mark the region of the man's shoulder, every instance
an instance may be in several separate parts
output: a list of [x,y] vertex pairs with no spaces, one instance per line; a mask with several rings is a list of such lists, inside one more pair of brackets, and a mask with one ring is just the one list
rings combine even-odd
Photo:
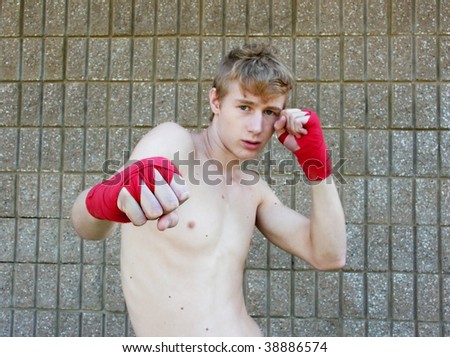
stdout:
[[259,198],[262,202],[268,197],[273,196],[273,191],[271,187],[267,182],[260,174],[258,171],[246,168],[243,168],[241,171],[240,184],[251,189]]
[[145,157],[160,156],[171,158],[178,152],[186,152],[194,150],[192,135],[187,129],[176,123],[170,122],[165,122],[155,127],[142,137],[136,146],[133,155],[138,159]]
[[276,194],[273,186],[268,183],[265,179],[258,174],[253,173],[254,177],[254,181],[249,181],[247,182],[252,182],[252,186],[253,188],[258,194],[259,199],[261,204],[265,203],[266,202],[271,203],[275,202],[279,203],[279,199]]
[[189,131],[178,123],[170,122],[165,122],[158,125],[152,129],[149,133],[156,133],[159,135],[163,135],[167,141],[171,142],[175,142],[179,140],[184,140],[191,141],[191,135]]

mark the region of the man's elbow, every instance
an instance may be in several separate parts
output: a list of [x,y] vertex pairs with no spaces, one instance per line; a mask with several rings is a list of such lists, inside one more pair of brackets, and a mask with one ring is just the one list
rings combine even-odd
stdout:
[[346,255],[344,254],[343,254],[331,257],[330,256],[319,259],[314,262],[313,266],[316,270],[323,271],[332,271],[341,269],[345,267],[346,261]]
[[320,265],[315,269],[322,271],[332,271],[339,270],[345,267],[346,261],[345,263],[345,259],[342,259],[342,260],[330,262],[326,262],[325,264]]

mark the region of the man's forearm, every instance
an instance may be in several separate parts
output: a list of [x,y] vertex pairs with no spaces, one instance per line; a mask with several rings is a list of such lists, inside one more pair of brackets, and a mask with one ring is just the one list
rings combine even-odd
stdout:
[[315,183],[311,188],[312,194],[311,231],[311,239],[317,262],[317,266],[322,270],[331,270],[341,268],[345,264],[346,252],[346,234],[344,213],[342,206],[335,184],[325,180],[319,183]]

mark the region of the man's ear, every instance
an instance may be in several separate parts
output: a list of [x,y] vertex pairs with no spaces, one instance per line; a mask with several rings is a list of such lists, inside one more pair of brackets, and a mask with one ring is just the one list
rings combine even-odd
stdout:
[[211,109],[214,114],[218,114],[218,113],[220,110],[220,101],[217,93],[217,89],[215,88],[211,88],[209,92],[209,96],[210,104]]

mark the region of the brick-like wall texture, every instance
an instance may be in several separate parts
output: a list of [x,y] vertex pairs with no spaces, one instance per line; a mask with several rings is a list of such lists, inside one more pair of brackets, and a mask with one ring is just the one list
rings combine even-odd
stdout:
[[[103,163],[119,166],[140,137],[157,124],[171,120],[193,130],[208,125],[207,94],[217,62],[226,51],[236,45],[252,41],[273,43],[294,70],[297,82],[292,101],[293,105],[312,108],[320,114],[335,164],[344,159],[336,177],[346,214],[348,237],[347,265],[339,271],[320,273],[268,243],[256,230],[245,273],[245,291],[248,309],[267,336],[450,336],[450,0],[60,0],[5,0],[0,2],[0,200],[0,336],[134,336],[121,292],[119,258],[120,244],[119,233],[102,242],[81,242],[67,220],[74,199],[83,188],[104,178]],[[290,171],[270,173],[274,189],[285,203],[308,215],[309,207],[308,188],[300,179],[289,185],[276,184],[297,174]],[[290,157],[274,139],[268,149],[277,159]]]

